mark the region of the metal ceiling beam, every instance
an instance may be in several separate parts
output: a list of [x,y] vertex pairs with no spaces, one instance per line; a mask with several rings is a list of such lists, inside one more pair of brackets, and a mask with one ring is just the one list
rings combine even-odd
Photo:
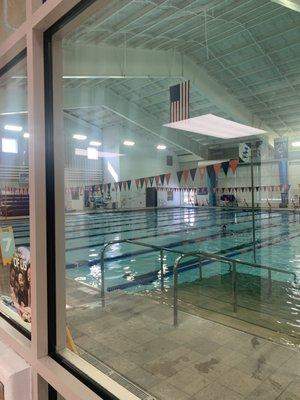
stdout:
[[179,53],[172,51],[157,51],[142,49],[127,48],[126,63],[125,69],[123,59],[123,48],[107,46],[69,46],[65,48],[64,55],[65,74],[69,76],[88,75],[101,77],[138,78],[168,78],[189,79],[192,85],[213,104],[222,110],[230,117],[236,121],[258,127],[270,131],[271,129],[258,119],[220,84],[213,79],[205,70],[192,61],[187,57]]

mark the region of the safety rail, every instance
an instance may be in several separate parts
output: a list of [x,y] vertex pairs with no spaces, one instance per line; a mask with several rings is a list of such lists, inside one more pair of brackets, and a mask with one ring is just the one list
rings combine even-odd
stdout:
[[161,291],[164,291],[164,270],[163,265],[164,251],[182,255],[183,252],[170,249],[165,247],[148,244],[134,240],[126,239],[120,239],[122,240],[111,241],[105,244],[102,249],[101,254],[100,260],[101,276],[101,288],[100,292],[102,305],[104,308],[105,304],[105,270],[104,266],[105,260],[104,258],[106,250],[111,246],[115,244],[125,243],[132,244],[139,246],[156,250],[160,252],[160,270],[161,278],[160,276],[161,286]]
[[[283,270],[275,267],[271,267],[254,263],[244,261],[237,259],[233,259],[226,257],[200,251],[202,252],[197,252],[187,253],[183,254],[176,259],[174,264],[173,273],[173,322],[174,326],[178,326],[178,269],[180,268],[180,264],[182,260],[189,257],[192,258],[196,258],[200,260],[200,269],[202,269],[201,264],[202,260],[209,260],[222,262],[230,265],[230,271],[232,274],[232,287],[233,309],[234,312],[237,312],[237,272],[236,270],[237,264],[248,266],[254,268],[263,269],[268,271],[268,296],[270,297],[272,293],[272,272],[277,272],[293,276],[294,283],[297,283],[297,276],[295,272]],[[200,275],[202,279],[202,271]]]
[[126,243],[152,249],[160,252],[160,271],[161,291],[164,292],[164,265],[163,261],[164,257],[164,252],[179,254],[179,256],[175,261],[173,271],[173,322],[174,326],[178,326],[178,272],[182,260],[189,257],[192,258],[197,258],[199,261],[199,273],[200,281],[202,278],[202,262],[205,260],[218,261],[229,265],[229,269],[232,275],[232,287],[233,311],[237,313],[237,273],[236,268],[238,264],[254,268],[268,270],[268,296],[270,297],[272,293],[272,272],[276,272],[294,276],[293,277],[294,283],[297,283],[297,277],[296,273],[277,268],[249,262],[237,259],[233,259],[220,255],[201,251],[195,252],[185,253],[181,251],[170,249],[166,247],[153,245],[134,240],[126,239],[120,239],[122,240],[111,241],[105,244],[102,249],[100,261],[101,275],[101,289],[100,291],[102,306],[105,307],[105,270],[104,266],[105,262],[105,253],[108,248],[113,245],[116,244]]

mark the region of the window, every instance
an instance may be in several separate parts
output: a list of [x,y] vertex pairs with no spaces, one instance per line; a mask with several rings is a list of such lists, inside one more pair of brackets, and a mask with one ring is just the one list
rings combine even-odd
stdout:
[[28,148],[29,139],[24,139],[23,135],[27,130],[27,96],[26,59],[24,51],[11,61],[11,68],[0,77],[0,138],[1,142],[0,163],[0,297],[0,316],[6,319],[28,337],[30,336],[31,322],[31,286],[29,218],[29,171]]
[[2,138],[2,152],[7,153],[12,153],[17,154],[18,152],[18,143],[16,139],[14,139]]

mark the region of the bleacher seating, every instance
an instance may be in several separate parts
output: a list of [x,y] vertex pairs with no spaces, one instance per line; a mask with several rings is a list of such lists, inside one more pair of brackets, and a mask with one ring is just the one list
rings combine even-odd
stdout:
[[0,197],[0,213],[2,217],[21,216],[25,216],[29,215],[29,195],[27,194],[1,194]]

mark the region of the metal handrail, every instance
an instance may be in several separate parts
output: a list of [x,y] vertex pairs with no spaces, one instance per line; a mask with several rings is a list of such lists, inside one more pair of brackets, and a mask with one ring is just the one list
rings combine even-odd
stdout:
[[105,307],[105,283],[104,285],[105,277],[104,258],[107,248],[115,244],[126,243],[134,244],[138,246],[149,248],[156,250],[160,252],[160,267],[161,279],[160,277],[161,283],[161,291],[164,291],[164,275],[163,262],[164,252],[166,251],[181,255],[182,252],[166,248],[166,247],[159,246],[148,244],[141,242],[133,240],[127,239],[120,239],[122,240],[111,241],[105,244],[102,249],[101,254],[100,260],[101,278],[101,288],[100,293],[101,297],[102,307]]
[[[270,297],[272,293],[272,271],[287,274],[292,275],[294,279],[294,283],[297,283],[297,277],[296,273],[276,268],[248,262],[237,259],[231,259],[227,257],[217,255],[204,252],[200,252],[188,253],[183,254],[176,259],[174,264],[173,273],[173,322],[174,326],[178,326],[178,271],[181,262],[184,258],[191,257],[197,258],[202,260],[207,259],[228,263],[230,266],[230,270],[232,273],[232,287],[233,307],[233,311],[237,313],[237,280],[236,265],[238,264],[245,265],[251,267],[260,269],[264,269],[268,271],[268,296]],[[202,277],[202,271],[201,273],[201,279]]]

